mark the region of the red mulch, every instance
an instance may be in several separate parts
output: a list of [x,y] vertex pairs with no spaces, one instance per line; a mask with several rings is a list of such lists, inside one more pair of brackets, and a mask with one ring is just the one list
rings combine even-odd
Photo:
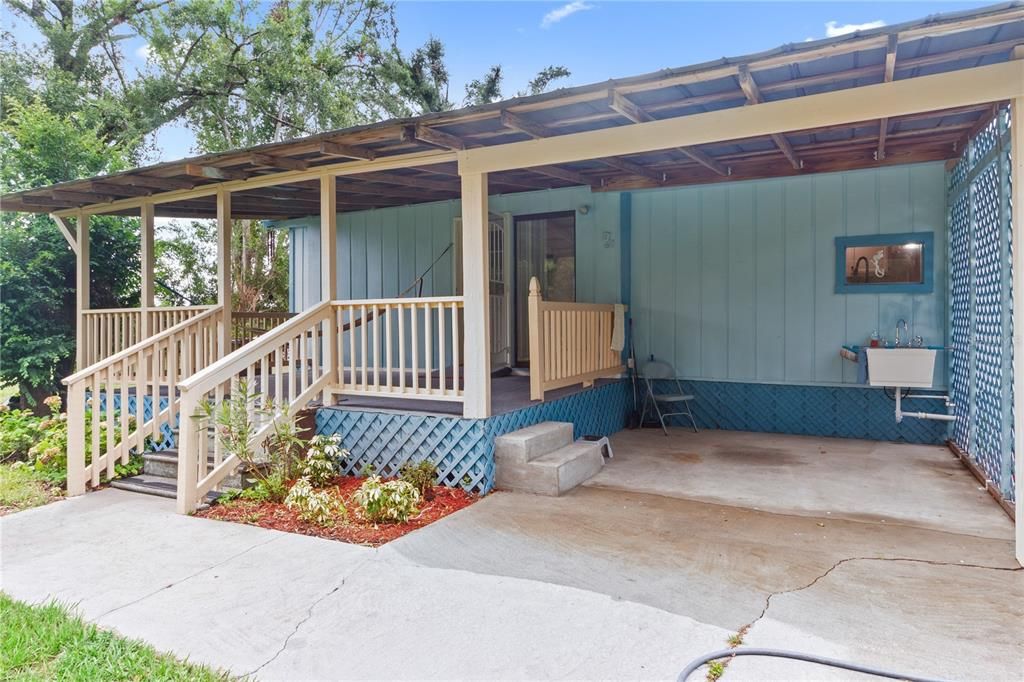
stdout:
[[195,514],[201,517],[248,524],[266,528],[375,547],[382,545],[466,507],[480,498],[461,489],[438,486],[434,487],[434,499],[430,501],[421,500],[419,505],[420,513],[403,524],[375,524],[363,519],[359,505],[350,499],[365,479],[351,476],[343,476],[335,479],[326,489],[335,491],[348,510],[348,522],[339,519],[333,526],[323,527],[300,520],[297,513],[287,508],[283,503],[259,502],[237,499],[224,504],[216,504]]

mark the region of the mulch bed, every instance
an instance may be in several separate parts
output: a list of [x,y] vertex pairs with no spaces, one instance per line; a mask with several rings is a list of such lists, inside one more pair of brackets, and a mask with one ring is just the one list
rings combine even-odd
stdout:
[[215,504],[197,513],[199,517],[235,522],[288,532],[374,547],[382,545],[466,507],[480,498],[461,489],[438,486],[434,487],[434,497],[431,501],[421,500],[419,504],[420,513],[410,518],[408,522],[400,524],[375,524],[364,519],[359,506],[350,498],[366,479],[350,476],[335,478],[325,489],[334,491],[340,498],[348,510],[348,522],[339,519],[333,526],[323,527],[303,521],[297,513],[287,508],[283,503],[257,502],[239,499],[222,504]]

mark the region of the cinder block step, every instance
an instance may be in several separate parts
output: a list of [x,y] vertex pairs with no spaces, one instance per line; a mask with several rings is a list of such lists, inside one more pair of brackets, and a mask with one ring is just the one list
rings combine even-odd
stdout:
[[497,488],[551,496],[558,496],[576,487],[598,473],[604,465],[604,459],[601,446],[595,442],[580,440],[525,462],[507,461],[496,462],[496,484]]
[[544,422],[503,435],[495,439],[495,463],[510,463],[523,464],[573,443],[573,424],[564,422]]

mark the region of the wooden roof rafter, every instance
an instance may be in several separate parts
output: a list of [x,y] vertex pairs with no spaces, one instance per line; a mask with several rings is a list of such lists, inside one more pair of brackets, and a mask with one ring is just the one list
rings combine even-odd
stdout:
[[[747,65],[741,65],[738,74],[739,84],[750,105],[758,105],[765,101],[762,94]],[[779,149],[797,171],[803,167],[802,162],[796,154],[792,146],[784,134],[774,132],[771,137]]]

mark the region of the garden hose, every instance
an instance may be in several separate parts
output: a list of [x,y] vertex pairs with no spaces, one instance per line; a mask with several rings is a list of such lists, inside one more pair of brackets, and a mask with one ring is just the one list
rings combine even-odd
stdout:
[[690,662],[677,677],[677,682],[684,682],[701,666],[713,660],[743,656],[760,656],[792,659],[891,679],[904,680],[911,682],[946,682],[935,678],[928,678],[888,671],[860,664],[798,652],[765,648],[735,648],[715,651],[701,656]]

